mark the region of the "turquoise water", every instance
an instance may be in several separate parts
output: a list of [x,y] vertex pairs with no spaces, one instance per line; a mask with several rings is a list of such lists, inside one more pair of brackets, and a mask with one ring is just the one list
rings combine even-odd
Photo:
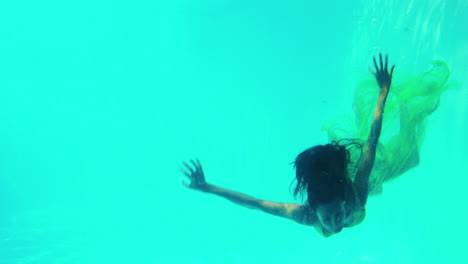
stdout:
[[[292,263],[462,263],[466,261],[468,164],[468,141],[465,136],[468,126],[467,81],[468,75],[467,2],[463,0],[330,1],[315,3],[303,0],[279,1],[182,0],[140,1],[2,1],[0,8],[0,263]],[[382,51],[389,54],[398,71],[417,73],[426,71],[432,59],[442,59],[450,65],[456,87],[443,94],[440,108],[428,119],[428,128],[419,166],[385,186],[383,194],[369,199],[366,219],[362,224],[329,238],[320,237],[313,228],[237,206],[220,198],[188,190],[180,184],[181,174],[178,170],[181,161],[194,157],[200,158],[209,182],[268,200],[294,202],[288,187],[295,174],[290,163],[299,152],[310,146],[327,142],[327,136],[321,129],[322,124],[338,115],[350,113],[355,84],[365,75],[372,56]]]

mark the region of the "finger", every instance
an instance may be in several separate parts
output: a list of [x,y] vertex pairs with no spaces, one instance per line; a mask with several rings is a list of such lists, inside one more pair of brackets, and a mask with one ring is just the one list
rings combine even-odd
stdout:
[[196,162],[198,166],[201,166],[201,163],[198,158],[195,158],[195,162]]
[[196,160],[196,161],[198,165],[198,167],[201,173],[204,174],[203,171],[203,169],[201,163],[197,157]]
[[377,57],[373,56],[373,60],[374,66],[376,70],[377,73],[379,70],[378,66],[377,65],[376,58]]
[[388,66],[388,54],[385,55],[385,59],[384,66],[385,64],[384,71],[387,72]]
[[192,158],[190,161],[193,166],[194,166],[196,171],[199,170],[199,164],[197,164]]
[[198,162],[198,168],[199,166],[202,171],[204,169],[202,168],[200,160],[197,158],[196,157],[197,164]]
[[189,178],[192,178],[192,174],[188,172],[181,167],[178,169],[185,175]]
[[376,72],[372,70],[371,66],[368,66],[368,68],[372,75],[373,74],[375,77],[376,73]]
[[395,67],[395,65],[393,65],[391,69],[389,74],[390,76],[391,78]]
[[192,173],[194,173],[195,172],[193,168],[188,164],[185,162],[183,162],[183,165]]
[[190,185],[187,183],[182,179],[181,178],[181,182],[185,187],[190,188]]
[[383,70],[384,69],[383,66],[382,53],[379,53],[380,68],[380,70]]

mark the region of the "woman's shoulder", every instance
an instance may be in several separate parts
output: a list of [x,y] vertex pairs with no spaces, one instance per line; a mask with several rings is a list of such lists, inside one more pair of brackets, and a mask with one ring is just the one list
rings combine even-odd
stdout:
[[350,189],[351,189],[346,198],[346,226],[350,227],[356,225],[360,223],[364,220],[365,216],[365,208],[362,204],[359,198],[356,187],[352,183],[350,187]]
[[364,219],[366,215],[365,209],[360,209],[362,210],[355,210],[345,224],[346,227],[351,227],[360,224]]
[[301,224],[312,226],[316,225],[317,219],[315,210],[311,207],[307,201],[302,205],[301,204],[302,210]]

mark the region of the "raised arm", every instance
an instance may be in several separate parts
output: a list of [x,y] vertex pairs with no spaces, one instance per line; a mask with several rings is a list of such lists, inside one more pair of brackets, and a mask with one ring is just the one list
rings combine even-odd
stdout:
[[206,183],[201,163],[197,160],[190,160],[191,165],[185,162],[183,163],[186,168],[181,168],[182,173],[189,178],[190,183],[186,183],[183,179],[182,182],[188,188],[217,195],[247,208],[260,210],[266,213],[286,218],[305,225],[313,225],[313,219],[307,218],[309,207],[301,204],[291,203],[286,203],[274,202],[257,199],[251,196],[230,190]]
[[388,56],[386,55],[383,61],[381,52],[379,55],[379,65],[377,65],[376,58],[373,58],[375,72],[370,68],[371,72],[375,77],[380,88],[380,91],[373,117],[370,133],[366,143],[362,159],[361,159],[354,182],[357,188],[362,207],[364,207],[367,201],[369,184],[369,177],[375,160],[376,148],[381,132],[383,118],[383,114],[386,101],[391,84],[392,74],[395,66],[394,64],[388,72]]

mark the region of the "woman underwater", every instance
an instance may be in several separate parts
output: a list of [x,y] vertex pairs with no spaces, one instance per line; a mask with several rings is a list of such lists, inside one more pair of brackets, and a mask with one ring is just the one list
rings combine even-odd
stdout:
[[[186,169],[181,168],[182,173],[189,178],[190,182],[181,181],[184,185],[191,189],[218,195],[240,205],[292,220],[303,225],[314,226],[319,233],[326,237],[341,232],[344,227],[352,227],[362,222],[365,217],[365,206],[370,193],[379,191],[383,182],[400,175],[419,163],[419,145],[418,138],[424,130],[424,119],[438,107],[438,98],[444,90],[440,89],[424,99],[426,104],[415,104],[413,99],[417,97],[414,93],[398,96],[403,100],[391,100],[393,106],[398,106],[400,123],[399,133],[391,138],[386,146],[379,140],[382,128],[384,110],[392,82],[392,76],[395,65],[388,69],[388,55],[383,58],[379,53],[379,63],[373,58],[375,72],[371,70],[379,86],[379,91],[373,115],[369,115],[371,108],[367,114],[362,114],[365,108],[373,103],[355,101],[354,108],[356,115],[356,123],[358,132],[354,133],[355,140],[348,140],[340,139],[333,127],[326,128],[333,141],[329,144],[315,146],[305,150],[297,156],[294,163],[296,171],[296,183],[293,195],[306,194],[306,200],[303,204],[275,202],[258,199],[241,193],[219,187],[206,182],[201,164],[198,159],[183,163]],[[362,125],[370,123],[370,130],[362,129]],[[366,131],[366,136],[362,138],[362,131]],[[367,123],[365,116],[369,116]]]

